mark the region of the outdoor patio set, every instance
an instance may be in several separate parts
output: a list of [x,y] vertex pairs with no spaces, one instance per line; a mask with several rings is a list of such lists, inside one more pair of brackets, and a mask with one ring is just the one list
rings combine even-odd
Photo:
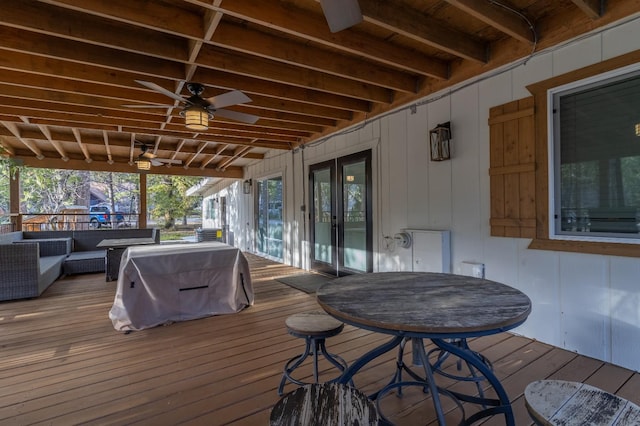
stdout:
[[101,272],[105,271],[106,250],[98,246],[104,239],[133,238],[152,238],[159,244],[161,232],[157,229],[116,229],[114,230],[79,230],[34,232],[18,231],[0,235],[0,301],[37,297],[43,293],[52,283],[62,275]]

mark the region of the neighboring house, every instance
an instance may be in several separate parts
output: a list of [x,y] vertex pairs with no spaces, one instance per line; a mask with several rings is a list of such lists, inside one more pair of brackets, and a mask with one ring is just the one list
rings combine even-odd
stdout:
[[[227,205],[226,219],[235,236],[235,244],[244,249],[268,254],[270,241],[278,236],[264,223],[275,213],[268,210],[265,218],[260,208],[262,198],[273,207],[282,202],[281,261],[306,269],[328,266],[338,269],[393,271],[419,269],[412,248],[403,248],[394,243],[394,235],[406,229],[446,230],[451,232],[451,273],[465,273],[468,263],[483,265],[486,278],[512,285],[530,296],[534,308],[528,320],[515,331],[537,340],[635,370],[640,370],[640,260],[625,255],[625,248],[637,243],[637,233],[620,245],[621,235],[589,241],[588,226],[572,227],[570,214],[558,214],[557,227],[540,206],[553,207],[556,198],[547,199],[547,168],[555,163],[547,157],[546,103],[533,103],[532,95],[546,87],[628,66],[640,73],[640,67],[621,55],[640,50],[640,17],[538,53],[533,57],[463,83],[346,132],[328,137],[322,142],[293,153],[273,152],[257,165],[246,168],[245,178],[253,181],[250,193],[243,192],[243,182],[221,181],[198,187],[203,197],[203,223],[217,224],[209,212],[223,195]],[[430,162],[429,133],[437,124],[451,122],[452,160]],[[504,119],[509,111],[523,119],[522,126],[499,130],[492,125]],[[500,187],[490,176],[511,174],[511,192],[496,194]],[[495,158],[515,153],[527,158],[505,169]],[[637,115],[636,136],[629,132],[629,146],[640,150],[640,108]],[[278,192],[259,189],[279,186],[281,190],[280,200],[271,200]],[[495,145],[500,131],[507,144],[499,150]],[[597,222],[610,220],[611,211],[598,215]],[[623,220],[638,221],[627,211]],[[344,178],[340,182],[330,179],[333,173]],[[529,152],[517,150],[527,142]],[[514,193],[518,201],[510,205]],[[545,237],[551,231],[559,236]],[[500,207],[495,200],[504,200]]]
[[102,204],[107,202],[107,196],[102,190],[98,188],[95,182],[91,182],[90,189],[90,206],[93,206],[98,204]]

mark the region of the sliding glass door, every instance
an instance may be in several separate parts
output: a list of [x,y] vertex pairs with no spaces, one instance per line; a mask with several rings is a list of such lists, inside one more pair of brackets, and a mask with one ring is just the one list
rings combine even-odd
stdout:
[[310,166],[310,193],[311,219],[310,223],[311,241],[311,265],[313,269],[337,275],[372,271],[371,162],[371,152],[367,151]]

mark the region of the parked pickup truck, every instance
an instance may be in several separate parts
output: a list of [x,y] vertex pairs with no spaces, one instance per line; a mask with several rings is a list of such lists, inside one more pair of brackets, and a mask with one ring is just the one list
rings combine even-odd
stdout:
[[[90,219],[90,227],[94,229],[99,228],[103,226],[111,227],[111,215],[109,207],[105,206],[98,206],[91,206],[89,211]],[[123,213],[116,212],[115,215],[116,226],[117,226],[124,222],[125,219]]]

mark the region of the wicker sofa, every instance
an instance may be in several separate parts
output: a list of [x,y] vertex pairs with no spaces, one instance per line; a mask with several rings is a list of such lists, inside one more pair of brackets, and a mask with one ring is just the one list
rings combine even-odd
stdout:
[[124,229],[102,230],[87,230],[73,231],[73,246],[72,253],[67,257],[63,263],[63,273],[67,275],[84,273],[105,272],[105,265],[106,249],[96,247],[102,240],[108,239],[142,238],[146,237],[153,238],[159,245],[160,239],[160,231],[154,228],[152,229]]
[[106,239],[149,237],[154,238],[159,244],[160,234],[158,229],[118,229],[112,230],[62,231],[28,232],[14,232],[0,235],[0,301],[37,297],[43,293],[53,282],[63,274],[105,272],[105,262],[106,250],[97,248],[97,244]]

